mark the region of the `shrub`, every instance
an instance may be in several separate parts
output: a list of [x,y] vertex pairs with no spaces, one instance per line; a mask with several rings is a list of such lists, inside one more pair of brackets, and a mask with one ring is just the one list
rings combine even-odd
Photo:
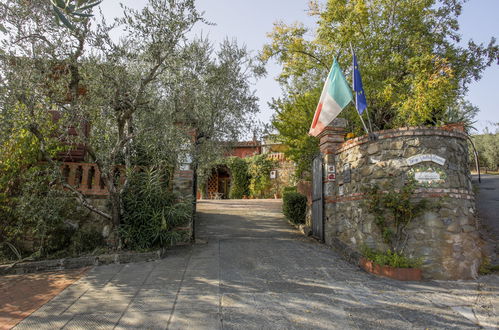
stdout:
[[123,195],[123,202],[124,210],[123,221],[120,227],[120,233],[126,247],[140,250],[166,246],[175,244],[177,241],[185,239],[188,233],[184,232],[179,232],[175,230],[176,227],[187,224],[192,219],[192,204],[188,201],[179,201],[177,197],[167,189],[167,180],[164,176],[164,172],[159,170],[151,169],[144,172],[140,172],[132,173],[129,178],[129,185]]
[[283,212],[286,217],[291,221],[296,224],[301,224],[305,223],[306,210],[307,204],[307,200],[306,196],[296,192],[286,192],[283,196]]
[[231,184],[230,189],[229,198],[234,199],[240,199],[249,195],[249,182],[250,178],[248,174],[248,163],[244,160],[238,157],[230,157],[225,161],[231,173]]
[[362,248],[362,253],[364,257],[372,261],[376,264],[383,266],[390,266],[396,268],[417,268],[421,267],[422,263],[422,258],[411,258],[392,251],[388,249],[386,252],[377,251],[366,246],[362,247]]
[[285,196],[283,195],[289,192],[297,192],[297,187],[295,186],[287,186],[282,188],[282,195]]
[[78,255],[89,252],[93,251],[100,247],[105,246],[105,242],[100,232],[93,228],[88,229],[81,229],[76,232],[71,238],[71,251],[73,254]]
[[394,187],[385,187],[386,192],[383,192],[377,185],[366,188],[365,190],[367,194],[366,205],[370,213],[374,215],[375,219],[375,223],[379,229],[384,242],[389,245],[393,251],[400,253],[404,250],[407,240],[408,235],[406,229],[412,222],[415,219],[429,209],[431,205],[427,199],[415,200],[414,195],[416,187],[416,181],[411,177],[399,190]]
[[[75,230],[66,224],[68,219],[76,220],[82,212],[78,212],[78,205],[74,198],[67,192],[52,185],[51,182],[56,182],[57,174],[55,170],[44,164],[28,167],[18,174],[12,184],[8,183],[0,185],[0,237],[0,241],[7,242],[16,248],[23,258],[30,256],[34,258],[44,257],[65,249],[69,246],[71,237]],[[19,258],[8,251],[12,248],[6,250],[3,246],[4,251],[3,255],[4,259]]]
[[248,172],[250,176],[250,185],[249,187],[251,196],[258,198],[266,198],[271,197],[271,191],[272,183],[270,177],[270,172],[278,166],[277,162],[267,157],[269,156],[265,154],[261,154],[248,158],[249,163]]

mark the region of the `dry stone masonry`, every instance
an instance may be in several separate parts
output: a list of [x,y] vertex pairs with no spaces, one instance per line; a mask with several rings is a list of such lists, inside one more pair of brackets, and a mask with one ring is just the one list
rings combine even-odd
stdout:
[[387,248],[374,221],[374,216],[368,212],[364,187],[376,184],[380,187],[400,187],[410,178],[415,178],[419,184],[414,198],[425,198],[436,202],[423,215],[412,222],[408,228],[409,236],[405,252],[410,256],[423,258],[423,277],[434,279],[464,279],[475,278],[481,262],[481,247],[475,211],[475,204],[468,164],[468,147],[465,132],[441,128],[404,128],[377,132],[377,139],[373,140],[366,136],[344,142],[346,121],[338,119],[320,135],[321,151],[324,156],[325,240],[327,244],[357,251],[364,245],[382,250]]

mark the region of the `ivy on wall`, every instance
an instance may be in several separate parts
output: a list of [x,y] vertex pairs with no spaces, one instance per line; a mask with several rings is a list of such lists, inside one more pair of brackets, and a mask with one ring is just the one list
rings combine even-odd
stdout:
[[277,162],[269,158],[264,154],[260,155],[256,155],[252,157],[248,158],[249,165],[248,166],[248,172],[250,176],[250,183],[249,187],[251,196],[257,198],[267,198],[272,197],[272,181],[270,178],[270,172],[278,166]]
[[231,185],[229,194],[229,198],[234,199],[240,199],[245,196],[249,196],[249,185],[250,179],[248,171],[248,164],[245,160],[238,157],[230,157],[226,159],[226,164],[230,171],[232,176],[231,181]]
[[389,245],[391,250],[397,253],[403,253],[408,237],[406,230],[407,226],[416,218],[421,215],[430,208],[430,204],[428,200],[424,199],[414,200],[414,194],[417,182],[411,177],[400,190],[393,187],[384,187],[388,190],[384,192],[376,185],[372,186],[367,189],[367,197],[366,201],[369,212],[375,216],[375,223],[381,232],[384,242]]
[[223,164],[227,166],[230,172],[231,178],[231,183],[229,195],[230,199],[240,199],[245,197],[258,198],[268,198],[273,197],[277,190],[276,185],[278,181],[270,179],[270,172],[279,167],[278,162],[268,158],[267,154],[262,154],[242,159],[234,156],[225,158],[224,160],[218,162],[219,165]]

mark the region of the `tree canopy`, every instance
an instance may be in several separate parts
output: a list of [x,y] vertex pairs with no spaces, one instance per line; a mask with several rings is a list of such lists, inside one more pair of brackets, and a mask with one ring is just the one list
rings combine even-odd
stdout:
[[[122,196],[129,184],[127,177],[122,185],[114,166],[122,165],[127,173],[140,165],[173,170],[181,160],[179,155],[191,153],[196,163],[204,157],[209,159],[222,155],[221,141],[237,140],[251,124],[253,115],[258,111],[257,100],[251,88],[251,80],[262,72],[245,49],[235,42],[225,41],[216,49],[208,40],[190,37],[189,33],[195,24],[204,23],[202,15],[196,8],[193,0],[150,0],[142,10],[136,10],[123,6],[123,16],[110,22],[92,12],[98,1],[81,0],[61,1],[36,1],[8,0],[0,4],[1,27],[0,114],[2,129],[0,136],[1,150],[10,151],[10,159],[1,159],[2,169],[20,162],[15,146],[22,144],[27,148],[33,161],[39,161],[39,155],[56,170],[60,166],[54,159],[54,145],[61,141],[85,146],[89,162],[95,163],[110,193],[111,213],[100,211],[85,201],[85,197],[59,175],[58,181],[68,189],[90,210],[112,220],[117,230],[123,215]],[[122,31],[119,39],[111,37],[116,28]],[[59,117],[55,126],[50,124],[54,113]],[[79,133],[68,135],[68,128]],[[196,142],[192,144],[192,131]]]
[[[375,129],[384,129],[410,125],[438,125],[457,117],[454,112],[461,111],[465,95],[471,82],[478,80],[486,67],[498,61],[499,49],[493,37],[488,44],[477,44],[471,40],[464,46],[459,33],[458,19],[464,0],[358,0],[354,1],[338,0],[329,0],[324,2],[310,1],[309,14],[317,18],[317,24],[312,30],[299,23],[290,24],[276,23],[269,35],[269,42],[262,50],[261,57],[264,61],[275,60],[283,67],[278,80],[283,90],[283,97],[272,102],[276,113],[274,124],[278,131],[278,136],[284,141],[296,140],[298,144],[304,145],[312,141],[306,134],[314,113],[320,91],[332,61],[336,56],[348,79],[351,72],[351,58],[350,44],[356,50],[367,99],[369,115]],[[350,106],[340,115],[349,119],[350,130],[358,135],[362,132],[362,126],[354,108]],[[289,127],[300,127],[301,137]],[[299,160],[305,149],[298,155],[294,160]],[[304,103],[308,117],[304,118]]]

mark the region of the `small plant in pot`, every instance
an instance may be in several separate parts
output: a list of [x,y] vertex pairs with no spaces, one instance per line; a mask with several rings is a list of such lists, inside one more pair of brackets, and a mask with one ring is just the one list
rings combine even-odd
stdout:
[[415,200],[413,197],[416,186],[416,181],[412,178],[405,183],[401,189],[396,189],[392,188],[383,191],[377,186],[373,186],[367,189],[367,207],[369,212],[375,216],[375,223],[381,234],[384,243],[388,245],[389,249],[385,251],[379,251],[365,247],[362,249],[363,257],[361,260],[361,265],[366,271],[377,274],[401,280],[421,280],[421,268],[422,260],[408,257],[404,252],[409,235],[407,231],[408,226],[419,216],[423,214],[429,208],[429,204],[428,200],[424,199]]

